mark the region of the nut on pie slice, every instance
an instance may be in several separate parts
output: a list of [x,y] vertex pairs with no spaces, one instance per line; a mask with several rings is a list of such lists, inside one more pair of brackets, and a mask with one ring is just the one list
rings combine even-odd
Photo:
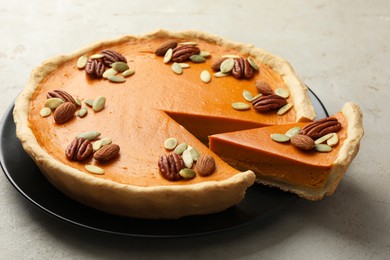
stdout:
[[[285,191],[293,192],[309,200],[320,200],[326,195],[332,195],[359,149],[360,141],[363,135],[362,116],[359,106],[350,102],[345,104],[340,112],[331,117],[309,123],[297,123],[289,125],[282,125],[218,134],[210,136],[210,149],[235,168],[240,169],[249,169],[256,173],[256,181],[263,184],[280,188]],[[288,140],[281,139],[276,141],[272,139],[273,134],[288,135],[295,130],[298,130],[292,134],[298,137],[307,137]],[[327,133],[318,134],[322,131],[327,131]],[[336,122],[340,123],[336,129]],[[309,139],[310,145],[305,141]]]
[[[14,113],[17,135],[27,153],[32,157],[48,180],[56,187],[70,197],[86,205],[117,215],[145,218],[177,218],[189,215],[207,214],[221,211],[238,203],[243,199],[246,189],[254,183],[256,175],[250,170],[237,170],[229,165],[207,147],[208,136],[212,135],[261,127],[311,121],[316,116],[305,86],[288,63],[282,59],[251,45],[227,41],[218,37],[197,31],[171,32],[161,30],[144,36],[127,36],[114,40],[97,43],[68,55],[63,55],[49,59],[34,70],[26,87],[16,100]],[[235,159],[229,155],[228,162]]]

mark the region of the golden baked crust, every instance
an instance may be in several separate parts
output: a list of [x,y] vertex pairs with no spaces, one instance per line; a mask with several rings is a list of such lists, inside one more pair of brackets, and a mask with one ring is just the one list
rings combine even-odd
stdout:
[[246,188],[253,184],[255,177],[252,171],[241,172],[232,177],[222,181],[209,181],[191,185],[143,187],[121,184],[113,181],[96,178],[64,164],[51,157],[38,143],[28,123],[29,103],[36,89],[41,81],[62,64],[83,54],[100,47],[122,43],[133,39],[161,37],[187,38],[200,39],[238,50],[244,54],[248,53],[274,69],[280,74],[284,82],[291,92],[298,121],[310,120],[314,118],[315,114],[308,97],[305,85],[301,81],[287,62],[263,50],[258,49],[251,45],[227,41],[215,36],[195,31],[176,32],[176,33],[160,30],[151,34],[140,36],[125,36],[118,39],[100,42],[70,54],[49,59],[33,71],[28,84],[24,90],[16,99],[14,113],[17,135],[26,151],[34,160],[51,183],[70,197],[87,205],[118,215],[146,218],[176,218],[188,215],[215,213],[238,203],[244,196]]

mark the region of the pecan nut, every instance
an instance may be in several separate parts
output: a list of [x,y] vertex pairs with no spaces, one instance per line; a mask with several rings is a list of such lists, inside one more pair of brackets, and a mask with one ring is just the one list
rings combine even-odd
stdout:
[[93,151],[93,147],[91,142],[89,140],[81,138],[77,138],[79,139],[74,139],[68,146],[65,153],[67,158],[70,160],[77,161],[81,161],[86,159],[91,155]]
[[168,155],[165,154],[161,156],[158,162],[158,164],[159,170],[163,177],[171,181],[178,180],[182,178],[180,174],[179,175],[180,170],[184,168],[185,166],[183,159],[179,155],[175,153],[172,153]]
[[65,102],[70,102],[76,105],[77,107],[77,104],[75,100],[70,94],[65,91],[61,90],[54,90],[52,91],[47,93],[46,97],[49,99],[50,98],[59,98],[63,100]]
[[341,129],[341,125],[336,118],[332,117],[328,117],[316,121],[309,124],[302,128],[300,135],[301,134],[306,135],[312,138],[313,139],[317,139],[325,135],[330,133],[339,131]]
[[211,66],[211,68],[215,71],[220,71],[220,65],[221,65],[223,61],[227,60],[229,58],[224,57],[226,58],[221,58],[214,62]]
[[85,70],[87,74],[88,75],[93,78],[101,78],[105,70],[105,66],[103,61],[101,60],[103,59],[89,59],[87,62],[85,69]]
[[179,46],[174,49],[173,50],[171,61],[176,62],[183,62],[187,60],[190,56],[199,54],[200,53],[200,49],[198,47],[189,45],[181,45],[183,46]]
[[77,106],[71,102],[65,102],[58,106],[54,112],[54,119],[57,124],[63,124],[67,122],[71,119],[72,119],[77,109]]
[[310,137],[306,135],[298,134],[297,134],[290,139],[292,145],[297,148],[301,150],[307,151],[312,149],[315,145],[314,140]]
[[198,159],[196,163],[196,169],[199,175],[200,174],[202,176],[207,176],[211,174],[215,171],[216,167],[215,162],[215,158],[210,155],[201,155]]
[[263,95],[271,95],[275,93],[268,83],[262,80],[257,80],[255,84],[257,91]]
[[287,100],[284,98],[280,96],[276,95],[268,95],[266,96],[262,96],[259,98],[253,101],[252,104],[255,110],[259,112],[267,112],[276,109],[278,109],[287,104]]
[[232,76],[238,79],[244,78],[246,79],[250,79],[252,78],[254,74],[254,70],[250,64],[247,59],[245,59],[242,57],[234,59],[234,66],[232,70]]
[[173,40],[168,40],[168,41],[162,44],[155,52],[156,55],[159,56],[164,56],[168,49],[175,49],[177,47],[178,43],[177,41]]
[[121,54],[117,52],[112,50],[106,49],[107,50],[103,50],[102,53],[104,55],[103,60],[103,64],[104,62],[105,66],[109,67],[112,63],[117,62],[122,62],[127,63],[127,61],[125,57]]
[[97,151],[95,153],[93,157],[96,160],[100,162],[106,162],[112,159],[118,155],[120,150],[120,149],[119,145],[115,144],[109,144],[104,146]]

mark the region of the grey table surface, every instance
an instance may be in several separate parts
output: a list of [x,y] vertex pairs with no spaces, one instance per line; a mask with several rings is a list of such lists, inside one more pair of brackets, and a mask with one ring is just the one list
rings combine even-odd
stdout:
[[210,0],[206,1],[100,1],[67,1],[63,0],[43,1],[0,0],[0,115],[4,114],[9,105],[26,84],[31,70],[47,58],[72,51],[96,41],[128,34],[142,34],[161,28],[176,30],[196,29],[219,35],[230,40],[252,43],[288,60],[307,85],[320,97],[330,114],[337,112],[346,101],[353,101],[360,104],[364,114],[365,134],[360,151],[334,195],[316,203],[302,200],[271,218],[236,230],[205,236],[181,239],[145,239],[109,235],[90,231],[67,224],[45,214],[20,195],[9,182],[4,174],[0,174],[0,259],[47,259],[66,258],[70,259],[175,258],[182,259],[195,258],[218,259],[222,258],[267,259],[390,259],[390,164],[388,158],[390,143],[389,99],[390,95],[390,2],[386,0],[356,0],[233,1]]

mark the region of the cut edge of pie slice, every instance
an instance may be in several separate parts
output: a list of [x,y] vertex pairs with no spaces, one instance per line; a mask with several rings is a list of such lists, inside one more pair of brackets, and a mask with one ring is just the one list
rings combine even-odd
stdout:
[[[289,144],[283,144],[272,141],[270,135],[278,130],[283,133],[292,128],[298,126],[302,127],[308,124],[304,123],[282,126],[273,126],[221,134],[210,136],[210,149],[234,167],[241,169],[250,169],[254,171],[256,175],[256,182],[266,185],[279,188],[282,190],[294,193],[309,200],[321,200],[324,196],[333,194],[352,161],[355,157],[360,147],[360,141],[364,133],[362,119],[362,113],[359,106],[351,102],[347,102],[343,107],[340,112],[335,115],[341,122],[342,128],[340,131],[342,136],[338,145],[328,154],[337,153],[328,156],[326,153],[310,152],[301,151]],[[236,151],[232,154],[226,154],[228,149]],[[258,162],[255,161],[257,157]]]

